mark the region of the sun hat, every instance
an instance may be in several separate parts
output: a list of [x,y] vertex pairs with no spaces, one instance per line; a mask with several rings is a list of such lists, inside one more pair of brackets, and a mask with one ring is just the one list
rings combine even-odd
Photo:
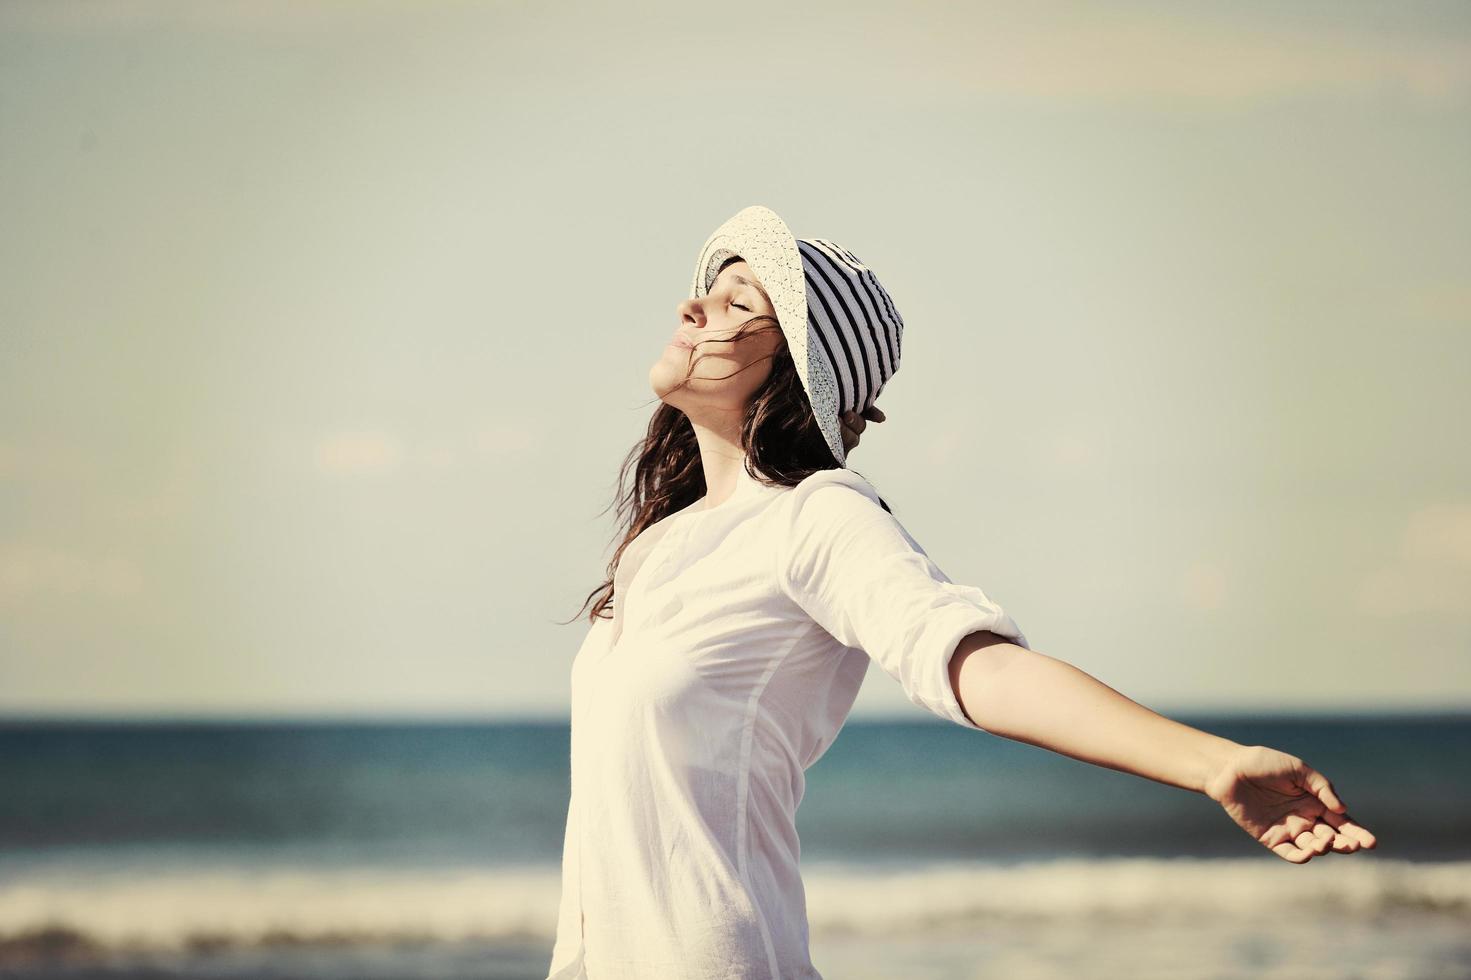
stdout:
[[846,411],[864,412],[875,400],[899,366],[903,322],[891,298],[870,269],[850,251],[825,238],[796,239],[781,218],[770,208],[751,204],[718,227],[699,252],[690,293],[692,300],[707,295],[723,263],[735,256],[744,260],[752,269],[770,299],[821,433],[838,464],[847,467],[839,419]]

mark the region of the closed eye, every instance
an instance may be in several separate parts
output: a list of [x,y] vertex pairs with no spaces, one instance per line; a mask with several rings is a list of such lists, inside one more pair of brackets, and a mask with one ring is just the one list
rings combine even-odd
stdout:
[[748,312],[752,312],[751,309],[738,303],[731,303],[734,307],[744,310]]

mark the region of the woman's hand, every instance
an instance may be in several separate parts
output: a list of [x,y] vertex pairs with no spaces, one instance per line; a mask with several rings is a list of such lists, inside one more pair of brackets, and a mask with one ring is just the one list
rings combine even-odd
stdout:
[[839,416],[845,455],[851,452],[857,446],[868,421],[883,422],[886,418],[885,414],[875,405],[871,405],[863,412],[861,416],[851,410]]
[[1338,798],[1327,778],[1296,757],[1264,746],[1247,746],[1232,754],[1205,786],[1205,794],[1219,803],[1233,820],[1261,844],[1288,862],[1301,864],[1330,850],[1345,854],[1378,846],[1374,835],[1347,816],[1345,804]]

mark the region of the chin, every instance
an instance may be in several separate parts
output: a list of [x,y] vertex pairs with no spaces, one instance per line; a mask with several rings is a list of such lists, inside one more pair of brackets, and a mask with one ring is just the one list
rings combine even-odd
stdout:
[[687,367],[681,362],[675,362],[671,356],[666,355],[654,364],[649,370],[649,381],[651,389],[661,399],[684,380]]

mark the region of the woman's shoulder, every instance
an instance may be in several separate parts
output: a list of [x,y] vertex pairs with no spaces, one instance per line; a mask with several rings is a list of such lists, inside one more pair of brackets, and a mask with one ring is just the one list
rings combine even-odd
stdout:
[[816,471],[797,483],[784,498],[773,526],[773,546],[780,574],[788,580],[812,574],[814,570],[855,559],[865,561],[893,553],[896,549],[920,550],[899,521],[884,506],[874,485],[860,474],[846,468]]
[[848,468],[834,468],[814,472],[803,479],[793,489],[805,495],[809,495],[824,487],[846,487],[859,493],[877,503],[880,498],[872,483],[860,474]]
[[787,521],[801,520],[805,522],[819,515],[834,517],[883,509],[878,492],[869,480],[848,468],[833,468],[812,473],[790,488],[783,497],[782,508]]

